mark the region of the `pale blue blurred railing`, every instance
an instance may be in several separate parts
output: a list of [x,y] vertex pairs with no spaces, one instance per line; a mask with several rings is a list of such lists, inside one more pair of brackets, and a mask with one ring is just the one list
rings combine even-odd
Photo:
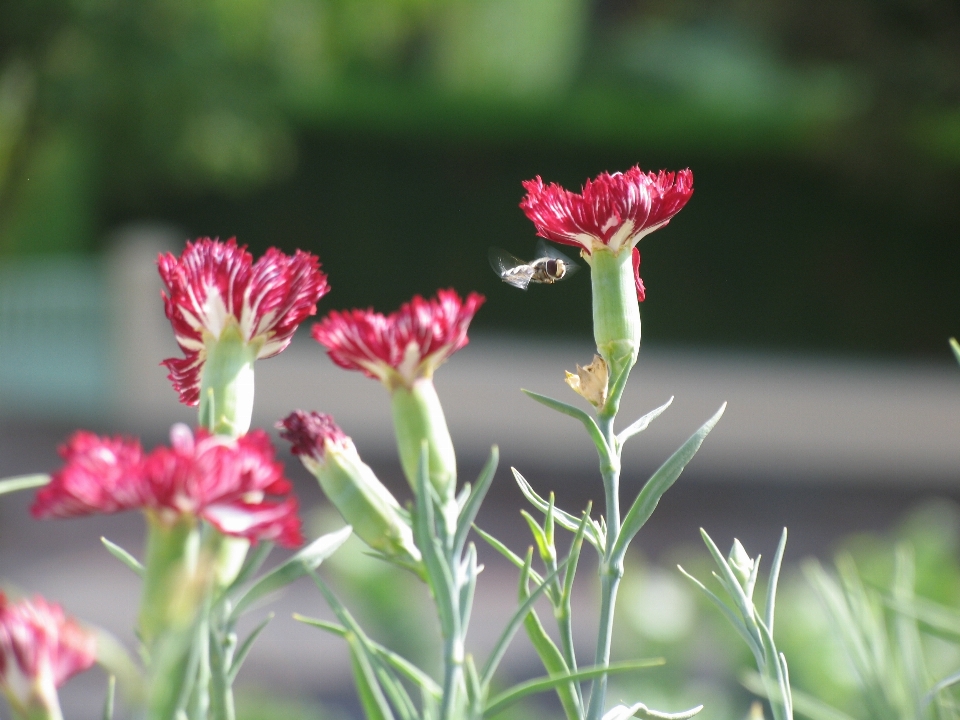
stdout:
[[107,407],[111,361],[108,282],[104,266],[100,258],[80,257],[56,257],[2,262],[0,266],[0,413],[8,417],[13,413],[40,413],[48,416],[53,409],[66,414],[95,411]]

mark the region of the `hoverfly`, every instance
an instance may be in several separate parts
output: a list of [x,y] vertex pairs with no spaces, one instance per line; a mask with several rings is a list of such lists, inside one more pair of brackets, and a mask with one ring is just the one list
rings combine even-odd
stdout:
[[493,269],[504,282],[524,290],[532,283],[552,284],[573,274],[580,266],[559,251],[548,245],[541,238],[536,245],[537,257],[529,262],[524,261],[502,249],[491,247],[489,251],[489,260]]

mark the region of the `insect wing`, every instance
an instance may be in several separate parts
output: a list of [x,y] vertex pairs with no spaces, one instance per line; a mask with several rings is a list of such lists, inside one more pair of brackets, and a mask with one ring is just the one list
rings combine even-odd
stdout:
[[505,282],[521,289],[526,290],[534,274],[534,268],[510,253],[499,248],[491,247],[488,256],[491,266],[498,276]]
[[539,239],[536,246],[537,258],[551,258],[563,262],[565,269],[564,279],[579,269],[579,264],[574,261],[557,249],[554,245],[546,243],[543,239]]

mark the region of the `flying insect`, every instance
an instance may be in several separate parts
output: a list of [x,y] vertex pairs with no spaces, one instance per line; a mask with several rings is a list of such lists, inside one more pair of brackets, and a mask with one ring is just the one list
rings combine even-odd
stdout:
[[551,284],[570,276],[579,268],[578,264],[556,249],[540,240],[536,248],[537,257],[529,261],[525,261],[500,248],[491,247],[488,256],[492,268],[503,281],[515,287],[526,290],[530,283]]

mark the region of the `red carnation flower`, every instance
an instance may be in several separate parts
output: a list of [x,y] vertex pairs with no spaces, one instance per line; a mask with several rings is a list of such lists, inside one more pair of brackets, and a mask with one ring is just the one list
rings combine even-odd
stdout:
[[594,180],[587,180],[579,194],[568,191],[556,184],[545,185],[539,176],[533,180],[522,182],[528,193],[519,206],[535,225],[539,236],[560,243],[580,247],[587,255],[599,247],[606,247],[618,254],[622,248],[632,248],[635,253],[633,259],[639,300],[643,301],[644,291],[639,275],[639,253],[635,247],[641,238],[665,225],[687,203],[693,192],[693,177],[690,169],[674,172],[645,173],[636,165],[625,173],[602,173]]
[[56,690],[74,675],[90,668],[96,660],[96,640],[94,635],[66,616],[59,605],[48,602],[38,595],[32,599],[11,603],[0,591],[0,683],[10,700],[26,708],[37,705],[48,710],[59,709]]
[[111,513],[134,508],[151,511],[168,522],[184,514],[204,518],[224,534],[254,540],[270,540],[290,548],[303,543],[296,499],[290,495],[293,487],[283,474],[283,464],[276,461],[269,435],[257,429],[237,439],[212,434],[202,429],[194,436],[185,425],[175,425],[171,432],[172,448],[160,446],[144,457],[136,440],[105,439],[86,432],[76,433],[60,451],[67,463],[37,495],[31,511],[36,518],[71,517],[96,513]]
[[163,294],[166,312],[185,357],[168,359],[163,362],[170,372],[169,377],[184,404],[198,404],[202,369],[206,358],[208,343],[217,341],[226,329],[236,326],[245,342],[258,345],[257,358],[273,357],[288,346],[297,327],[307,316],[315,314],[317,301],[328,292],[327,277],[320,271],[318,257],[299,250],[291,257],[272,247],[254,264],[252,255],[232,238],[225,243],[207,237],[188,244],[179,259],[172,254],[160,255],[158,262],[159,272],[169,291]]
[[313,326],[312,336],[327,348],[329,356],[340,367],[361,371],[369,377],[379,379],[390,387],[401,384],[410,387],[417,378],[431,377],[436,368],[455,352],[468,343],[467,330],[474,315],[486,299],[481,295],[472,292],[463,302],[454,290],[439,290],[435,299],[429,300],[416,296],[397,311],[387,316],[369,310],[335,311]]

